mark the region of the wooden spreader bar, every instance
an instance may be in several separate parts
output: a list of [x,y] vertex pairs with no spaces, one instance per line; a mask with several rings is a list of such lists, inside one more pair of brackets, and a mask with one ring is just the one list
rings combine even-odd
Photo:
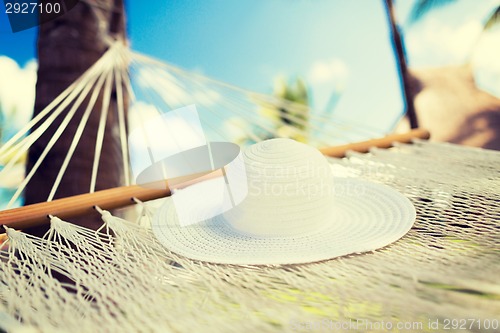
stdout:
[[[134,204],[133,197],[143,201],[147,201],[169,196],[171,192],[166,181],[163,186],[144,186],[136,185],[119,187],[55,200],[2,211],[0,211],[0,225],[5,225],[11,228],[21,230],[25,228],[49,223],[49,214],[65,220],[75,217],[94,213],[94,205],[106,210],[123,207]],[[392,146],[394,142],[409,143],[414,139],[428,139],[430,136],[429,132],[423,129],[417,129],[401,134],[392,134],[381,138],[339,146],[318,149],[325,155],[331,157],[344,157],[347,151],[368,152],[371,147],[388,148]],[[216,172],[186,182],[182,185],[175,187],[182,187],[209,178],[217,176]],[[4,229],[0,228],[0,233],[4,233]]]

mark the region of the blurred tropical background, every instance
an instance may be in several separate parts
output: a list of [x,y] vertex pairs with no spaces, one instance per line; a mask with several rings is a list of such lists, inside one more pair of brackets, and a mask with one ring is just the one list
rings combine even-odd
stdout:
[[[255,113],[274,129],[273,135],[243,118],[224,114],[223,119],[206,120],[208,136],[217,136],[216,130],[224,130],[233,142],[247,144],[276,135],[314,144],[311,132],[319,142],[326,141],[317,132],[329,133],[328,144],[333,145],[362,140],[419,126],[431,130],[432,139],[500,150],[500,0],[364,0],[353,1],[331,0],[305,1],[294,0],[186,1],[96,1],[87,0],[81,3],[55,22],[13,33],[1,2],[0,12],[0,145],[8,140],[32,118],[33,112],[41,109],[102,55],[103,47],[93,39],[97,29],[86,6],[110,6],[109,32],[127,39],[132,49],[156,58],[182,70],[179,75],[153,79],[150,71],[139,70],[130,74],[138,91],[137,101],[130,105],[129,124],[133,128],[136,112],[147,113],[162,103],[168,108],[180,107],[192,102],[200,109],[218,107],[225,100],[231,100],[232,106],[242,102],[236,93],[228,97],[221,89],[185,84],[184,75],[199,76],[236,87],[252,98],[252,93],[269,95],[292,103],[277,105],[259,97],[254,99]],[[0,210],[12,193],[33,163],[26,154],[7,175],[1,174]],[[140,85],[149,80],[158,83],[169,98],[167,102],[150,97]],[[27,202],[42,201],[37,196],[43,186],[35,183]],[[0,165],[8,164],[10,155],[4,155]],[[119,178],[112,183],[102,188],[119,185]],[[319,123],[312,129],[313,120]]]

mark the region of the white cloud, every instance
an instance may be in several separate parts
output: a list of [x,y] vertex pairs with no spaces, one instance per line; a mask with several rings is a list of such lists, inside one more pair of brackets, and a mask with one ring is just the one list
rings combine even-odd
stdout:
[[[8,57],[0,56],[0,108],[3,113],[4,121],[2,130],[9,135],[13,135],[25,125],[30,119],[32,115],[34,106],[37,64],[34,60],[29,62],[24,68],[20,68],[14,60]],[[15,189],[21,182],[24,177],[24,167],[23,163],[19,163],[8,172],[0,172],[0,201],[4,202],[8,202],[12,193],[3,191],[1,188]],[[7,163],[5,159],[0,161],[2,164]],[[3,140],[8,139],[4,136]]]
[[430,18],[416,28],[409,31],[406,37],[406,45],[410,58],[410,64],[413,66],[440,66],[463,63],[470,54],[483,28],[481,20],[471,20],[457,27],[445,23],[435,18]]
[[188,79],[181,76],[176,76],[169,72],[164,70],[153,71],[149,69],[140,69],[139,74],[137,79],[140,86],[145,89],[156,91],[163,101],[166,104],[172,108],[176,108],[192,104],[209,107],[215,105],[220,102],[223,96],[212,87],[202,82],[193,83],[192,78]]
[[156,91],[163,100],[163,102],[172,108],[175,108],[180,106],[189,104],[188,99],[189,101],[190,97],[186,90],[182,87],[182,83],[174,76],[166,71],[162,70],[154,71],[150,69],[145,69],[141,68],[137,78],[138,84],[143,88],[149,90],[154,95],[153,91]]
[[220,93],[214,90],[207,86],[203,91],[195,91],[192,96],[193,96],[193,103],[200,106],[210,107],[219,103],[222,99],[223,98]]
[[325,61],[319,61],[313,64],[307,76],[308,80],[311,84],[329,84],[333,83],[339,85],[344,85],[349,77],[349,70],[343,61],[337,58],[335,58]]
[[224,132],[231,142],[235,142],[239,143],[242,142],[249,137],[248,133],[252,131],[251,130],[249,123],[244,119],[240,117],[232,117],[223,122],[223,128]]
[[348,66],[341,59],[335,58],[327,60],[321,60],[314,63],[311,67],[306,77],[306,81],[310,86],[312,92],[313,90],[312,99],[313,97],[312,106],[316,109],[323,110],[327,107],[332,96],[342,92],[345,88],[349,79],[350,73]]
[[496,27],[496,28],[484,33],[478,43],[473,55],[472,62],[474,70],[475,80],[479,88],[489,92],[500,98],[500,27]]
[[406,41],[411,67],[428,66],[444,66],[461,64],[468,61],[472,62],[477,87],[500,97],[500,27],[483,33],[483,22],[477,18],[483,15],[475,15],[475,19],[471,19],[460,25],[452,25],[434,17],[430,17],[412,29],[407,34]]
[[150,158],[148,149],[156,162],[174,154],[196,147],[206,144],[205,135],[196,109],[193,105],[160,114],[153,105],[141,102],[136,102],[129,111],[129,122],[131,126],[129,137],[129,146],[132,163],[132,169],[135,176],[152,164]]
[[154,105],[150,104],[140,101],[138,101],[131,105],[128,114],[128,120],[130,131],[140,128],[142,122],[145,122],[151,119],[155,118],[159,116],[159,111]]
[[0,56],[0,106],[6,118],[6,126],[12,130],[18,130],[29,121],[33,112],[35,97],[35,91],[37,72],[37,63],[33,60],[28,63],[24,68],[20,68],[14,60],[8,57]]
[[409,63],[411,67],[430,66],[436,67],[462,64],[470,61],[473,66],[475,80],[478,87],[500,97],[500,26],[483,32],[483,25],[485,20],[490,17],[499,4],[499,0],[484,1],[459,2],[436,9],[422,20],[413,26],[406,33],[405,40],[409,57]]

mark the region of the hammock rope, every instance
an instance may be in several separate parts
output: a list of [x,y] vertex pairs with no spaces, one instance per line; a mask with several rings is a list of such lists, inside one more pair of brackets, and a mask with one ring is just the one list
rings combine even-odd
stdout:
[[69,164],[78,144],[79,144],[81,138],[91,113],[92,112],[102,88],[105,79],[109,71],[109,70],[101,75],[93,91],[89,102],[86,108],[82,117],[81,121],[78,126],[73,139],[69,148],[66,156],[60,169],[50,193],[47,201],[52,201]]
[[[145,98],[146,104],[156,110],[156,116],[161,115],[178,106],[196,103],[202,125],[210,131],[204,131],[206,143],[214,136],[219,140],[234,140],[227,132],[235,130],[252,142],[258,142],[271,137],[281,137],[278,126],[283,125],[277,118],[287,119],[290,126],[297,126],[293,132],[307,139],[310,144],[329,146],[329,140],[355,133],[374,133],[370,130],[359,126],[354,127],[335,121],[325,122],[325,115],[317,115],[309,106],[253,92],[163,63],[141,54],[130,51],[122,42],[115,42],[110,48],[96,63],[0,149],[0,156],[14,152],[14,156],[0,172],[5,175],[10,171],[31,146],[68,107],[69,109],[53,136],[32,169],[25,178],[10,200],[8,208],[12,207],[20,197],[23,191],[65,129],[84,100],[90,95],[90,100],[87,105],[49,194],[47,201],[53,200],[82,136],[91,113],[95,107],[97,98],[102,97],[102,101],[91,175],[89,193],[95,192],[106,127],[109,112],[117,112],[122,161],[125,184],[131,185],[130,159],[125,120],[125,104],[123,86],[132,105],[131,110]],[[147,116],[138,110],[137,114],[150,161],[155,162],[151,148],[153,139],[145,128]],[[116,109],[110,110],[112,89],[116,90]],[[271,111],[274,117],[263,117],[259,110],[263,107]],[[309,121],[296,115],[302,113],[306,114]],[[291,111],[287,113],[279,112],[280,107]],[[25,134],[37,124],[36,129],[28,135]],[[133,84],[131,75],[137,78],[137,84]],[[190,95],[178,91],[191,91]],[[180,142],[174,142],[179,148]]]
[[[265,266],[239,266],[204,263],[189,260],[167,250],[156,240],[148,225],[159,203],[139,201],[142,219],[135,223],[113,216],[104,209],[96,208],[104,220],[100,231],[92,231],[52,216],[49,232],[42,238],[32,236],[7,228],[8,240],[1,245],[8,248],[0,252],[0,316],[4,315],[11,320],[0,320],[0,329],[51,332],[135,331],[174,332],[295,331],[308,323],[323,323],[326,330],[334,330],[337,323],[361,322],[358,331],[379,331],[376,323],[410,323],[412,332],[430,330],[427,323],[439,320],[439,329],[443,328],[443,319],[464,318],[494,322],[500,311],[498,282],[500,233],[498,222],[500,211],[500,181],[492,178],[492,170],[498,170],[500,153],[452,145],[419,141],[411,145],[401,144],[391,150],[373,149],[371,154],[350,153],[348,158],[328,160],[337,176],[354,177],[384,183],[398,189],[410,199],[417,209],[416,225],[404,238],[390,246],[370,253],[305,265]],[[473,172],[475,177],[456,177]],[[53,278],[58,273],[67,280]]]
[[106,126],[109,109],[111,94],[113,72],[111,70],[107,76],[105,85],[104,90],[104,94],[102,106],[100,115],[101,115],[97,132],[96,143],[92,171],[90,187],[90,193],[95,192],[96,185],[100,159],[103,145]]
[[[48,127],[59,114],[63,111],[65,107],[69,105],[84,88],[94,76],[98,75],[102,69],[103,63],[106,63],[111,54],[111,50],[107,53],[106,53],[79,78],[67,88],[59,95],[46,107],[37,115],[31,120],[19,131],[0,148],[0,155],[6,154],[21,139],[37,124],[50,114],[49,118],[44,121],[42,125]],[[38,132],[42,132],[46,129],[38,129]],[[64,101],[63,105],[56,108],[56,107]],[[56,109],[53,113],[54,107]],[[34,133],[30,135],[31,137]]]
[[122,80],[122,74],[124,70],[115,68],[116,81],[117,105],[118,112],[120,140],[121,144],[122,160],[124,172],[125,185],[129,187],[131,176],[129,168],[130,161],[129,160],[129,150],[127,136],[124,104]]
[[[232,141],[236,138],[227,132],[235,131],[251,142],[259,142],[270,137],[282,137],[278,127],[284,124],[277,119],[278,116],[288,120],[290,126],[297,126],[293,132],[308,140],[310,144],[328,146],[330,141],[342,136],[346,137],[353,133],[373,133],[370,129],[354,126],[335,121],[326,122],[325,115],[318,115],[308,106],[242,89],[198,74],[192,73],[129,50],[122,42],[115,42],[110,48],[96,63],[0,149],[0,156],[14,152],[14,156],[0,172],[6,175],[39,137],[69,108],[61,123],[31,170],[14,193],[8,205],[9,209],[17,202],[25,188],[80,107],[84,105],[84,101],[90,96],[69,147],[46,201],[53,201],[70,162],[87,126],[91,112],[100,112],[100,119],[97,130],[89,193],[95,193],[100,161],[109,112],[117,112],[118,126],[125,184],[132,185],[129,150],[127,136],[127,125],[139,126],[145,139],[144,143],[151,163],[155,162],[152,150],[153,138],[145,127],[149,116],[140,109],[135,110],[134,106],[143,103],[155,111],[155,116],[161,116],[177,107],[195,103],[198,107],[199,118],[204,128],[205,141],[209,142],[216,138],[223,141]],[[131,104],[129,113],[137,114],[139,121],[134,124],[125,124],[125,92]],[[266,117],[259,111],[263,108],[269,109],[274,116]],[[116,108],[111,106],[111,96],[114,89],[116,93]],[[95,110],[98,97],[103,98],[100,110]],[[302,113],[307,114],[308,121],[303,117],[297,117]],[[291,111],[282,114],[280,107]],[[38,124],[37,128],[27,135],[28,131]],[[160,192],[153,195],[147,194],[146,197],[156,197]],[[181,143],[173,142],[179,149]],[[412,140],[410,135],[405,141]]]
[[[170,71],[162,74],[168,74],[169,78],[165,80],[169,85],[173,75],[178,75],[181,79],[174,79],[178,82],[184,82],[184,84],[193,84],[197,87],[189,90],[187,86],[178,85],[183,89],[190,91],[200,91],[205,94],[209,91],[217,91],[222,90],[221,95],[225,97],[219,101],[218,107],[224,107],[261,129],[266,133],[272,135],[276,135],[276,129],[268,125],[269,122],[276,124],[281,124],[277,119],[264,119],[259,116],[257,112],[248,112],[249,106],[253,109],[257,106],[273,106],[269,110],[276,117],[281,117],[288,120],[292,126],[302,126],[317,130],[321,129],[313,123],[309,123],[291,113],[309,113],[308,117],[312,119],[316,119],[322,123],[325,119],[312,115],[308,106],[303,105],[280,99],[276,97],[264,95],[228,85],[228,84],[185,71],[178,68],[172,69],[172,67],[164,64]],[[132,56],[133,63],[142,68],[143,64],[149,64],[158,65],[158,61],[147,58],[134,52]],[[151,75],[156,81],[148,85],[148,89],[153,90],[159,94],[161,98],[166,99],[170,97],[161,90],[155,89],[157,85],[163,83],[158,79],[163,75],[158,73],[155,76]],[[308,131],[302,130],[297,128],[297,132],[308,138]],[[280,113],[279,108],[284,108],[290,110],[290,113]],[[164,85],[163,91],[169,87]],[[324,145],[328,145],[326,142],[320,142]],[[209,86],[210,90],[205,89]],[[173,102],[179,102],[174,99]],[[149,80],[145,77],[145,81]]]
[[92,78],[89,84],[85,86],[82,92],[78,97],[73,105],[64,118],[60,125],[57,129],[54,134],[49,141],[30,171],[26,176],[19,187],[14,194],[12,198],[7,206],[9,209],[14,204],[22,193],[26,186],[47,156],[52,148],[55,144],[71,121],[77,110],[87,96],[96,81],[98,77]]

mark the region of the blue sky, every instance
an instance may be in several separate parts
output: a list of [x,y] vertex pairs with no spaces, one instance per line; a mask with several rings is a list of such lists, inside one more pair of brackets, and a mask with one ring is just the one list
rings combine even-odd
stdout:
[[[348,140],[360,140],[375,135],[373,131],[363,133],[359,128],[370,128],[380,135],[391,130],[403,111],[402,96],[382,0],[216,0],[150,1],[126,0],[129,38],[133,49],[195,72],[254,91],[271,94],[276,77],[302,77],[309,86],[312,106],[321,113],[334,91],[342,96],[329,116],[334,120],[342,119],[351,125],[352,133],[330,144],[338,144]],[[421,67],[455,65],[471,60],[479,87],[500,97],[500,27],[487,34],[482,34],[482,24],[491,10],[499,4],[499,0],[458,0],[454,3],[435,10],[414,25],[405,24],[415,0],[395,0],[397,16],[403,26],[409,64],[413,67]],[[3,110],[4,130],[13,132],[29,119],[33,106],[36,77],[36,28],[12,34],[10,29],[2,0],[0,2],[0,105]],[[146,112],[152,105],[141,105]],[[18,173],[20,179],[23,172],[21,166]]]
[[[358,126],[374,128],[381,133],[388,131],[401,114],[403,107],[398,74],[395,67],[393,52],[390,44],[382,1],[368,0],[349,1],[339,0],[318,0],[314,1],[290,0],[148,1],[147,5],[138,0],[128,0],[127,4],[128,28],[132,48],[184,68],[248,89],[272,94],[274,80],[280,76],[288,77],[301,76],[310,86],[312,107],[323,111],[333,91],[341,91],[341,98],[333,112],[333,117],[343,119]],[[467,58],[481,28],[481,22],[498,0],[459,0],[455,3],[435,10],[413,26],[406,25],[407,16],[415,0],[396,0],[398,18],[405,28],[405,35],[410,65],[416,67],[461,63]],[[12,34],[0,1],[0,54],[12,58],[23,68],[35,59],[36,28]],[[10,83],[13,78],[2,77]],[[494,52],[482,52],[491,56]]]
[[279,76],[289,77],[300,76],[312,87],[312,105],[319,110],[323,110],[334,89],[343,89],[342,98],[334,112],[336,116],[356,122],[363,122],[384,132],[402,111],[402,104],[397,73],[387,31],[386,18],[381,1],[363,1],[364,8],[360,11],[359,2],[338,0],[300,1],[287,1],[283,0],[263,1],[240,0],[236,1],[183,1],[180,7],[176,2],[158,1],[145,6],[131,0],[128,5],[129,24],[132,48],[180,66],[241,87],[261,92],[272,93],[274,79]]
[[[128,27],[132,48],[182,67],[248,89],[265,93],[272,93],[275,79],[281,76],[286,78],[301,77],[309,84],[312,106],[321,111],[325,109],[332,92],[341,90],[342,96],[333,115],[351,122],[375,128],[382,133],[388,130],[403,110],[399,81],[389,40],[385,15],[381,1],[364,1],[362,11],[357,1],[321,0],[312,2],[279,0],[265,1],[242,0],[236,1],[151,1],[146,5],[138,0],[129,0],[127,4]],[[35,57],[36,28],[14,34],[10,33],[5,17],[1,17],[0,33],[0,53],[14,59],[22,66]]]
[[[305,72],[314,61],[336,57],[350,60],[356,65],[362,65],[371,61],[365,52],[380,49],[385,39],[382,7],[378,1],[365,2],[371,7],[361,12],[355,2],[323,0],[314,2],[298,1],[267,1],[239,0],[241,1],[183,1],[181,7],[170,1],[157,1],[148,6],[142,6],[139,2],[130,1],[128,7],[130,34],[133,49],[170,61],[186,68],[202,70],[205,74],[230,82],[240,82],[249,88],[256,87],[270,88],[272,83],[261,79],[280,72],[285,74]],[[353,15],[363,24],[356,25],[352,20]]]

